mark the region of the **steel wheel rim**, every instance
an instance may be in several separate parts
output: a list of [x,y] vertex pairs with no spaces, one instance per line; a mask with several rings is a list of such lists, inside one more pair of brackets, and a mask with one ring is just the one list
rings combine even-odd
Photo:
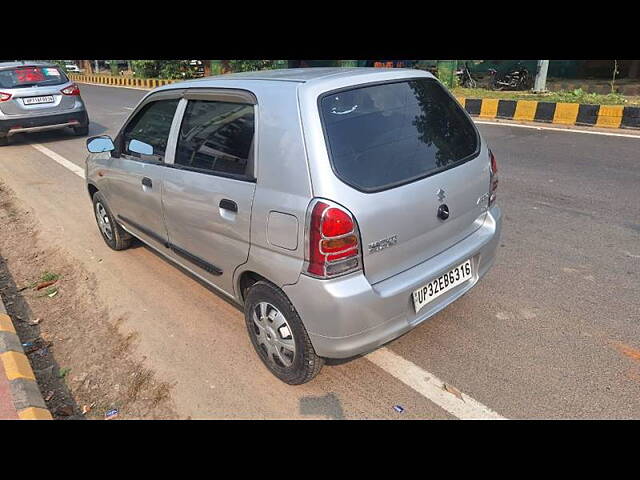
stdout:
[[252,312],[253,332],[259,347],[267,357],[270,363],[285,368],[290,367],[293,363],[295,356],[296,349],[291,328],[284,315],[274,306],[267,302],[259,302],[254,308]]
[[99,202],[96,203],[95,212],[99,227],[104,236],[111,240],[113,239],[113,233],[112,229],[107,212],[103,205]]

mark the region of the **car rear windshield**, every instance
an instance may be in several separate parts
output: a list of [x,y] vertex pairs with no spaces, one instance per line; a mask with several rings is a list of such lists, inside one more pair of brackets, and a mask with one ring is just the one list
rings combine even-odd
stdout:
[[457,165],[476,156],[479,149],[478,135],[472,123],[457,103],[435,79],[425,78],[355,88],[325,95],[320,99],[320,110],[334,171],[341,180],[361,191],[371,192],[384,190],[417,180]]
[[0,70],[0,88],[23,88],[35,86],[52,86],[62,84],[68,82],[68,78],[59,68],[55,67],[25,66],[11,69]]

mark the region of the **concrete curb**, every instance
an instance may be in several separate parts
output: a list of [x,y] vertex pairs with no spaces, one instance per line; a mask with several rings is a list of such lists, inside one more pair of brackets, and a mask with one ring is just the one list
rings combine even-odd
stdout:
[[73,74],[67,74],[70,79],[76,82],[112,86],[117,86],[144,89],[150,89],[182,81],[182,80],[157,79],[147,78],[118,77],[101,75],[95,75]]
[[35,376],[28,359],[24,352],[20,339],[17,335],[11,319],[6,313],[5,308],[0,298],[0,360],[4,368],[4,374],[9,382],[12,399],[19,418],[25,420],[52,420],[52,416],[48,410],[35,380]]
[[502,119],[518,121],[536,122],[574,126],[588,126],[606,128],[640,129],[640,107],[634,107],[619,105],[612,106],[554,102],[547,102],[532,100],[509,100],[484,98],[478,99],[455,97],[470,115],[488,119]]

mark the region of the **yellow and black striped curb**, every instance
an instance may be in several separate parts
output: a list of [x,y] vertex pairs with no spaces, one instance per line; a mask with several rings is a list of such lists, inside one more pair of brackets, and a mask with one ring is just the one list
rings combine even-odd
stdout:
[[29,420],[51,420],[52,416],[48,410],[39,389],[32,369],[28,359],[25,354],[10,317],[6,313],[4,306],[0,299],[0,360],[4,368],[4,372],[9,382],[14,405],[20,419]]
[[149,78],[142,78],[122,77],[102,75],[91,75],[71,74],[67,74],[71,80],[82,83],[91,83],[103,85],[133,87],[151,89],[177,82],[182,80],[176,80]]
[[547,102],[531,100],[509,100],[484,98],[478,99],[455,97],[471,116],[490,119],[504,119],[518,121],[540,122],[555,124],[611,128],[640,129],[640,107],[634,107],[619,105],[612,106],[554,102]]

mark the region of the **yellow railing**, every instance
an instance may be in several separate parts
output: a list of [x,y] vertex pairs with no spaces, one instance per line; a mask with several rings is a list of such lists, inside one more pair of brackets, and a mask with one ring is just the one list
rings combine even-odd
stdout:
[[69,73],[68,75],[71,80],[82,83],[89,83],[105,85],[121,86],[125,86],[152,89],[161,86],[178,82],[180,80],[175,80],[151,78],[118,77],[117,76],[101,75],[91,75]]

